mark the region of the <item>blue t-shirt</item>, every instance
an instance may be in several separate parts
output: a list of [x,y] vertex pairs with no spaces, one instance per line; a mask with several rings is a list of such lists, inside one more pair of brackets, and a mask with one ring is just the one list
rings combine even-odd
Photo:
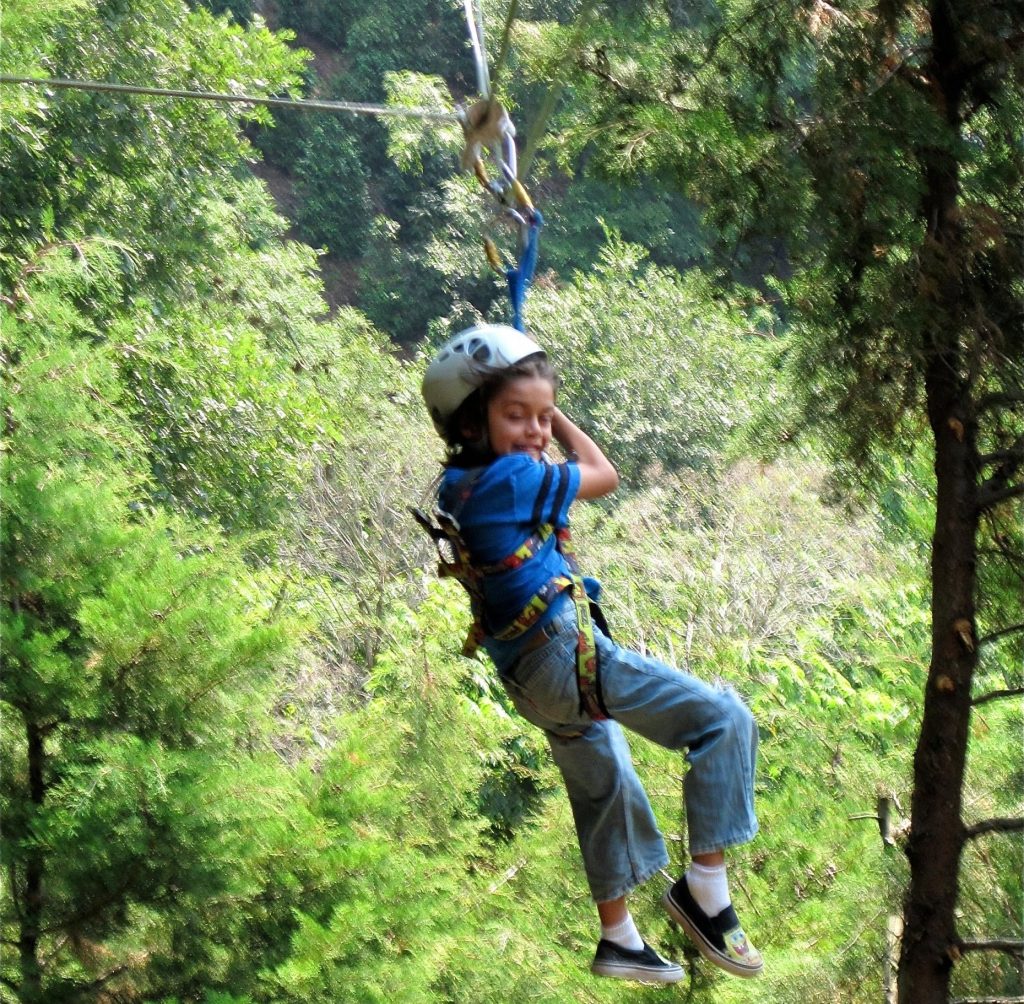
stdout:
[[[455,517],[473,561],[485,564],[497,562],[511,554],[545,522],[559,528],[568,526],[568,510],[579,489],[580,475],[578,465],[572,463],[552,464],[535,460],[524,452],[501,456],[484,469],[471,471],[452,468],[445,470],[438,493],[439,507]],[[485,629],[489,635],[507,626],[523,609],[544,584],[554,577],[569,572],[565,560],[557,549],[555,538],[551,535],[534,557],[518,567],[486,576],[484,580]],[[559,604],[554,604],[537,624],[547,621]],[[468,486],[468,497],[462,497]]]

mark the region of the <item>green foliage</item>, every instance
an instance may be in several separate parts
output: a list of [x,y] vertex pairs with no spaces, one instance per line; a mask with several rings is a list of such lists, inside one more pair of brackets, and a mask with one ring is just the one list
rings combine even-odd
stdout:
[[[425,156],[440,154],[449,158],[462,144],[461,131],[455,123],[439,123],[435,120],[396,116],[387,120],[388,136],[387,155],[400,170],[423,174]],[[389,105],[401,108],[422,108],[440,112],[449,110],[450,98],[444,89],[443,82],[439,77],[408,71],[386,73],[384,79]]]
[[697,208],[687,204],[673,191],[662,191],[653,185],[633,187],[578,176],[569,182],[563,195],[552,202],[543,233],[543,267],[561,276],[587,270],[598,264],[610,227],[627,243],[645,248],[655,264],[682,271],[704,257],[707,237],[702,231]]
[[[167,302],[150,286],[124,303],[125,267],[133,268],[138,255],[125,246],[102,240],[76,246],[81,265],[70,291],[81,308],[72,321],[78,333],[108,342],[118,362],[128,408],[147,442],[153,482],[151,497],[171,508],[239,529],[259,530],[273,524],[298,495],[312,457],[340,432],[328,402],[346,366],[357,365],[366,348],[359,339],[360,322],[317,327],[323,309],[311,251],[298,245],[276,246],[265,243],[276,231],[276,218],[267,215],[265,197],[252,184],[236,187],[232,200],[206,203],[206,254],[219,253],[219,272],[211,273],[199,262],[183,258],[177,281],[197,298],[183,307]],[[244,235],[255,247],[238,242]]]
[[538,288],[532,296],[528,318],[530,329],[552,352],[564,377],[566,398],[576,418],[590,430],[628,481],[637,485],[660,470],[714,468],[733,430],[745,420],[766,381],[761,372],[757,317],[722,298],[715,300],[711,284],[694,272],[682,277],[644,262],[644,252],[611,234],[599,262],[591,273],[577,272],[571,285],[552,291]]
[[255,0],[189,0],[192,6],[203,6],[216,15],[229,15],[240,24],[248,24],[252,19],[255,13]]
[[[1020,679],[995,646],[1019,633],[1021,541],[1015,529],[1024,463],[1021,415],[1024,348],[1019,307],[1021,293],[1022,151],[1010,122],[1020,116],[1024,60],[1007,27],[1020,18],[1015,3],[927,5],[897,2],[843,10],[803,4],[760,6],[726,3],[673,24],[659,3],[609,12],[590,29],[572,81],[587,110],[565,116],[563,150],[592,153],[599,168],[612,176],[674,178],[683,192],[706,207],[705,220],[728,241],[773,238],[784,246],[790,267],[778,268],[788,327],[777,363],[789,403],[780,413],[771,399],[767,453],[812,428],[829,454],[873,487],[886,481],[892,451],[912,455],[928,434],[934,467],[930,666],[915,764],[915,803],[908,855],[912,870],[900,975],[900,997],[945,997],[958,924],[955,913],[963,825],[959,807],[975,688]],[[1007,629],[977,638],[974,625],[997,620]],[[1000,980],[983,978],[977,992],[1004,990]]]
[[[53,253],[25,295],[31,306],[5,317],[5,432],[3,552],[3,753],[4,858],[12,878],[2,913],[6,940],[17,934],[24,948],[18,978],[5,958],[5,978],[24,1000],[65,999],[100,983],[128,990],[217,982],[232,965],[223,949],[254,920],[238,907],[309,871],[309,860],[297,844],[318,837],[278,767],[258,753],[271,673],[286,658],[300,625],[271,613],[272,604],[226,541],[141,505],[147,489],[144,443],[130,423],[111,346],[85,342],[69,292],[90,288],[88,273],[103,255],[85,247],[77,258],[67,250]],[[274,863],[290,839],[297,839],[285,869]],[[279,829],[265,825],[267,816],[289,821]]]
[[350,682],[338,689],[358,694],[390,637],[392,613],[411,601],[420,592],[414,575],[423,562],[426,538],[409,514],[408,506],[434,472],[432,433],[425,420],[413,372],[386,354],[378,336],[363,323],[361,338],[354,338],[333,363],[338,376],[337,395],[346,405],[344,444],[324,453],[305,488],[293,518],[295,541],[291,559],[298,574],[289,590],[290,601],[308,603],[318,614],[323,658]]
[[[201,102],[175,102],[87,92],[62,91],[45,100],[26,100],[9,119],[0,144],[0,163],[6,176],[18,181],[5,187],[3,230],[5,252],[0,267],[5,286],[11,284],[36,241],[100,233],[137,249],[143,273],[173,284],[176,262],[174,252],[184,240],[199,242],[196,207],[219,181],[226,179],[249,148],[237,130],[240,121],[267,121],[266,110]],[[258,24],[246,31],[202,10],[190,11],[176,0],[151,0],[130,6],[95,2],[84,6],[72,20],[52,26],[42,41],[53,76],[116,80],[174,88],[282,92],[297,83],[303,56]],[[48,218],[54,233],[45,232]]]
[[[25,127],[6,132],[6,166],[21,177],[5,206],[4,223],[11,238],[3,266],[17,295],[45,249],[101,232],[104,240],[89,240],[88,258],[99,279],[77,300],[84,329],[115,344],[133,418],[149,443],[153,499],[173,509],[240,530],[263,530],[277,523],[284,508],[295,503],[313,456],[339,434],[332,412],[332,359],[349,336],[344,326],[316,329],[325,309],[310,249],[278,243],[285,226],[259,185],[236,174],[248,147],[237,131],[239,111],[223,111],[198,102],[111,102],[68,92],[35,119],[26,112]],[[89,9],[97,26],[87,45],[77,46],[71,25],[56,33],[71,75],[104,76],[103,61],[112,49],[123,51],[122,69],[167,85],[282,89],[294,82],[303,58],[257,23],[249,31],[160,0],[141,11]],[[73,162],[82,182],[68,178],[63,148],[79,134],[89,137]],[[206,82],[180,78],[184,72],[206,74]],[[190,39],[183,50],[176,36]]]
[[[315,251],[290,241],[262,186],[246,178],[244,125],[270,122],[254,110],[3,88],[4,519],[1,528],[4,626],[0,732],[4,928],[3,989],[26,1001],[108,998],[241,1004],[261,1002],[653,1000],[660,990],[593,979],[586,970],[597,933],[565,799],[541,735],[513,715],[487,664],[457,655],[468,622],[465,598],[452,582],[434,582],[428,548],[406,507],[424,501],[439,449],[418,401],[417,374],[360,313],[326,309]],[[920,235],[898,205],[921,192],[894,116],[920,113],[920,97],[846,88],[824,72],[857,52],[847,27],[815,35],[800,8],[702,7],[622,5],[579,27],[572,4],[524,4],[515,31],[507,87],[517,123],[528,126],[553,74],[568,77],[544,156],[559,156],[564,177],[540,160],[530,185],[548,221],[527,319],[565,373],[564,407],[591,428],[628,477],[629,490],[574,515],[586,569],[602,577],[615,636],[744,693],[761,727],[758,839],[729,858],[740,911],[769,960],[769,974],[753,986],[719,978],[663,918],[654,881],[631,900],[647,940],[689,962],[694,1000],[854,1003],[875,998],[886,927],[905,879],[900,850],[882,848],[872,815],[879,796],[903,812],[930,633],[923,568],[934,521],[932,460],[912,443],[859,480],[814,458],[864,434],[840,408],[797,457],[757,466],[746,454],[812,418],[803,405],[850,388],[843,374],[865,362],[878,382],[852,416],[906,397],[895,327],[923,309],[907,300]],[[362,243],[357,294],[380,329],[409,345],[478,317],[503,315],[503,293],[476,247],[491,223],[475,182],[450,170],[458,137],[449,129],[308,116],[261,140],[315,197],[303,226],[334,253]],[[313,79],[285,37],[167,0],[49,4],[21,0],[4,5],[3,68],[276,94]],[[281,7],[295,28],[345,43],[330,95],[432,105],[472,89],[459,8],[416,1],[373,10],[305,1]],[[1014,208],[1005,188],[1018,156],[1002,141],[1017,100],[976,109],[964,182],[969,245],[983,271],[1015,260],[991,214]],[[967,821],[1020,813],[1019,710],[995,700],[976,708]],[[1021,893],[1014,838],[1004,834],[966,848],[960,933],[1012,938]],[[759,294],[723,294],[708,279],[670,269],[708,261],[761,278],[783,210],[798,223],[789,241],[815,269],[780,285],[795,323],[784,337]],[[678,756],[635,740],[633,750],[679,870],[685,864]],[[983,565],[979,634],[1019,622],[1019,582],[1010,566]],[[1021,635],[1002,634],[982,646],[976,693],[1019,686]],[[1012,966],[971,954],[955,991],[1017,992]],[[847,304],[827,248],[864,257],[863,298]],[[1019,523],[1003,511],[983,526],[982,546],[1010,554],[1021,548]],[[888,194],[863,203],[854,227],[834,215],[857,207],[858,173]],[[1012,451],[1008,428],[982,430],[984,451]],[[796,134],[789,124],[829,106],[851,127],[815,119]],[[820,190],[807,190],[809,153],[825,159]],[[985,391],[1013,389],[1009,376],[985,375]],[[888,325],[877,347],[860,337],[876,321]],[[761,42],[777,29],[786,45],[775,58]],[[778,115],[778,135],[753,128]]]
[[[729,855],[740,911],[771,963],[766,977],[732,997],[730,981],[714,982],[715,998],[772,1001],[855,1001],[868,999],[860,985],[878,977],[887,915],[898,905],[898,850],[887,862],[874,820],[851,818],[873,814],[879,795],[907,807],[908,752],[919,721],[918,696],[924,678],[928,636],[926,594],[910,573],[913,549],[884,540],[880,525],[863,515],[857,520],[826,502],[824,472],[792,461],[765,469],[742,463],[718,479],[676,476],[634,495],[610,512],[581,508],[576,519],[584,563],[603,578],[607,613],[618,641],[649,650],[699,676],[734,686],[750,703],[760,730],[757,806],[762,830],[755,841]],[[636,741],[633,748],[666,833],[686,833],[673,755]],[[660,944],[679,953],[687,945],[666,935]],[[673,871],[684,865],[683,847]]]
[[399,241],[400,227],[387,217],[377,216],[374,221],[370,242],[360,270],[361,290],[360,301],[362,310],[381,330],[386,331],[400,344],[413,344],[423,337],[431,320],[446,309],[448,302],[444,294],[447,278],[437,267],[404,249]]
[[536,817],[543,796],[553,791],[540,777],[544,754],[537,744],[531,744],[526,737],[517,735],[501,744],[487,758],[489,773],[482,783],[479,791],[477,805],[480,815],[490,820],[490,833],[494,838],[510,841],[523,829],[525,824]]
[[303,197],[298,220],[305,238],[312,243],[354,256],[360,256],[372,218],[372,212],[368,189],[368,172],[363,163],[358,138],[353,132],[350,120],[337,117],[325,117],[310,128],[307,152],[295,167]]
[[336,2],[332,0],[281,0],[278,6],[278,10],[281,23],[291,28],[317,36],[330,46],[341,47],[344,43],[349,26],[363,11],[363,6],[351,0]]
[[[962,884],[961,907],[958,927],[964,939],[1016,938],[1019,927],[1019,906],[1024,896],[1024,882],[1019,866],[1021,846],[1013,833],[1002,833],[976,839],[966,845],[964,868],[970,879]],[[973,740],[969,782],[970,800],[966,815],[968,825],[983,819],[1017,817],[1024,802],[1024,777],[1019,758],[1007,754],[1005,743],[1020,735],[1024,723],[1019,702],[997,702],[980,706],[972,724]],[[1013,994],[1019,989],[1019,970],[1011,956],[987,955],[977,959],[967,959],[962,969],[957,971],[953,988],[955,993],[969,993],[977,986],[985,986],[994,994]]]
[[[0,52],[0,64],[4,72],[16,75],[29,75],[42,69],[42,61],[52,50],[52,34],[54,30],[74,21],[81,11],[90,7],[93,0],[73,0],[57,5],[41,0],[21,0],[16,3],[6,3],[0,17],[5,43]],[[46,102],[40,99],[38,92],[4,87],[0,94],[0,104],[6,116],[17,109],[25,111],[33,105],[38,113],[44,111]]]
[[209,206],[209,244],[224,249],[217,274],[195,273],[198,299],[190,310],[164,312],[158,303],[141,299],[109,332],[119,350],[136,420],[148,433],[158,501],[230,527],[260,529],[274,524],[284,508],[296,499],[312,456],[338,433],[325,399],[332,375],[329,365],[321,369],[324,347],[311,337],[323,306],[313,274],[314,257],[298,245],[254,251],[238,247],[232,226],[216,227],[218,209],[230,225],[241,207]]
[[[456,127],[418,119],[387,118],[387,150],[377,123],[359,124],[343,118],[337,126],[295,122],[258,140],[282,168],[295,174],[298,199],[296,220],[304,237],[344,261],[358,260],[360,283],[343,294],[401,344],[420,339],[433,318],[470,308],[485,314],[504,289],[489,277],[479,248],[481,233],[488,229],[481,217],[486,204],[478,187],[451,178],[461,137]],[[463,24],[414,5],[403,17],[376,13],[353,20],[344,10],[337,15],[334,32],[344,30],[344,40],[319,27],[315,10],[288,9],[284,20],[338,46],[346,71],[323,85],[327,92],[345,99],[360,98],[441,109],[451,105],[450,91],[463,94],[470,61],[465,49]],[[541,168],[528,180],[550,220],[544,236],[541,268],[567,275],[596,261],[603,243],[605,219],[629,240],[649,246],[655,261],[680,266],[701,256],[694,209],[670,191],[628,191],[580,177],[571,184]],[[526,115],[540,98],[509,72],[507,80],[513,106],[523,102]],[[452,50],[450,59],[441,59],[439,46],[424,46],[423,36],[439,31]],[[506,236],[501,241],[514,258],[515,241]],[[372,214],[383,207],[387,216],[371,225]]]
[[419,73],[450,75],[465,64],[465,26],[463,13],[457,6],[438,0],[403,0],[373,9],[360,8],[359,16],[347,29],[345,53],[352,62],[352,74],[371,87],[374,101],[385,96],[385,77],[388,72],[409,69]]
[[[786,356],[787,384],[804,422],[820,423],[834,452],[864,461],[874,444],[890,438],[921,399],[921,362],[928,326],[943,323],[937,289],[956,280],[977,299],[977,310],[1001,329],[972,330],[988,367],[978,375],[983,384],[1020,381],[1013,362],[1018,336],[1001,330],[1013,313],[1008,300],[1019,295],[1019,248],[1006,243],[1020,222],[1020,149],[1007,144],[1007,116],[1019,115],[1021,60],[1002,49],[1008,6],[972,13],[961,42],[978,56],[977,75],[964,85],[965,119],[954,124],[918,74],[932,38],[912,4],[898,4],[876,17],[823,12],[799,3],[754,10],[745,4],[724,4],[675,26],[652,4],[641,15],[626,9],[592,25],[573,84],[579,97],[560,121],[564,156],[590,152],[592,167],[615,177],[673,179],[680,190],[704,207],[708,237],[720,235],[723,254],[741,240],[785,242],[785,254],[799,269],[784,287],[788,314],[796,321]],[[921,207],[940,153],[955,160],[961,184],[959,233],[948,254],[929,247]],[[911,47],[897,52],[897,36]]]
[[330,1001],[341,995],[368,1001],[434,1000],[434,986],[452,962],[465,963],[460,953],[472,938],[466,908],[485,892],[470,866],[481,852],[482,821],[469,809],[487,766],[474,752],[510,734],[515,726],[494,704],[470,700],[464,691],[462,663],[445,643],[450,636],[427,632],[427,624],[450,620],[442,606],[429,600],[414,614],[407,607],[392,648],[382,653],[370,682],[376,699],[346,717],[346,732],[320,771],[315,810],[335,827],[337,838],[334,868],[340,884],[337,902],[321,917],[303,916],[292,940],[290,958],[268,975],[268,992],[273,1000]]

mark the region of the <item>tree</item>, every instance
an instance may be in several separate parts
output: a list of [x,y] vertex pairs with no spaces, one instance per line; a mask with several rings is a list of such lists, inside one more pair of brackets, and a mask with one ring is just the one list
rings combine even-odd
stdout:
[[[18,954],[5,954],[2,982],[26,1003],[69,1000],[106,991],[183,993],[193,979],[211,986],[228,977],[216,946],[243,934],[259,941],[257,898],[309,882],[318,827],[305,818],[302,796],[260,741],[273,672],[284,663],[302,627],[277,612],[267,590],[242,562],[239,547],[146,505],[147,465],[144,441],[129,420],[113,350],[84,336],[89,324],[70,303],[81,295],[109,296],[118,285],[95,280],[118,272],[118,249],[86,244],[54,250],[38,264],[22,301],[4,312],[4,518],[2,532],[3,700],[3,857],[10,883],[3,903],[3,938]],[[279,829],[266,827],[267,816],[290,820]]]
[[[299,910],[317,915],[337,897],[329,841],[332,824],[310,813],[304,772],[277,758],[269,708],[309,626],[284,605],[274,557],[287,533],[281,512],[300,495],[317,449],[372,421],[357,377],[390,360],[363,320],[349,315],[327,324],[312,249],[279,241],[285,226],[243,166],[248,148],[234,115],[194,103],[112,101],[3,89],[5,124],[0,159],[13,182],[5,188],[1,269],[3,346],[2,705],[3,933],[2,994],[30,1002],[109,998],[186,999],[255,990],[260,970],[285,960]],[[302,59],[258,24],[247,31],[171,0],[84,2],[71,6],[20,4],[3,50],[4,68],[35,69],[47,61],[69,75],[105,77],[116,53],[124,79],[224,90],[234,78],[244,87],[288,87]],[[332,397],[353,388],[348,412]]]
[[[270,121],[266,110],[199,102],[139,100],[122,95],[69,91],[47,96],[42,90],[4,88],[0,96],[7,123],[0,144],[0,162],[12,182],[5,186],[0,273],[6,285],[13,282],[36,242],[77,237],[98,231],[133,248],[138,255],[124,267],[136,281],[160,280],[173,288],[180,252],[187,247],[196,258],[204,242],[203,217],[195,208],[232,177],[250,147],[238,129],[242,121]],[[279,93],[297,86],[304,56],[258,23],[247,30],[177,0],[147,0],[134,4],[97,0],[65,5],[41,16],[24,0],[9,14],[24,30],[6,41],[0,59],[6,71],[224,92],[234,87],[257,93]]]
[[695,271],[684,276],[646,261],[646,251],[609,233],[594,269],[574,273],[571,283],[539,286],[531,293],[528,321],[541,344],[550,345],[559,362],[575,417],[591,430],[630,485],[639,486],[652,475],[682,469],[711,471],[719,466],[731,433],[746,421],[767,384],[762,371],[766,360],[762,325],[771,316],[739,305],[739,297],[716,296],[712,283]]
[[[576,99],[562,140],[591,151],[597,168],[613,174],[672,173],[724,236],[783,239],[793,278],[780,284],[790,327],[779,362],[790,375],[784,439],[816,425],[836,456],[866,472],[882,446],[912,442],[929,429],[935,476],[931,569],[931,659],[915,760],[900,993],[905,1002],[944,1002],[962,943],[956,928],[957,872],[966,843],[991,832],[1021,830],[1021,819],[963,820],[962,788],[979,670],[1001,690],[1021,692],[1013,657],[1021,652],[1020,570],[1024,562],[1019,501],[1024,494],[1024,327],[1021,308],[1024,153],[1018,139],[1024,77],[1024,10],[1018,0],[861,3],[843,11],[817,0],[790,4],[694,6],[624,8],[595,24],[575,68]],[[1019,578],[1015,595],[993,589],[999,562]]]

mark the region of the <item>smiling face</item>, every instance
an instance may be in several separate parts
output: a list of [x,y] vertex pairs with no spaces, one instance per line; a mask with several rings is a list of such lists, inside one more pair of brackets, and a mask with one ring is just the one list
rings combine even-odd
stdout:
[[538,461],[552,439],[552,421],[555,411],[555,390],[551,380],[538,376],[523,376],[511,380],[499,389],[487,404],[487,417],[490,446],[496,456],[502,456],[514,453],[526,453]]

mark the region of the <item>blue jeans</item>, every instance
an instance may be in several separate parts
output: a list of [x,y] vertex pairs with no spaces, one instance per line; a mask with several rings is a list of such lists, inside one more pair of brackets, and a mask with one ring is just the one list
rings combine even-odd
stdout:
[[623,726],[669,749],[685,749],[689,768],[683,782],[690,855],[721,850],[750,840],[759,829],[752,804],[758,731],[749,710],[733,690],[713,687],[656,660],[618,646],[595,628],[603,700],[612,720],[595,721],[581,709],[575,674],[577,630],[573,603],[564,601],[551,621],[541,629],[547,639],[523,651],[515,643],[487,644],[504,686],[520,714],[544,731],[567,788],[592,898],[598,903],[620,898],[669,863],[668,855],[646,794],[634,770]]

